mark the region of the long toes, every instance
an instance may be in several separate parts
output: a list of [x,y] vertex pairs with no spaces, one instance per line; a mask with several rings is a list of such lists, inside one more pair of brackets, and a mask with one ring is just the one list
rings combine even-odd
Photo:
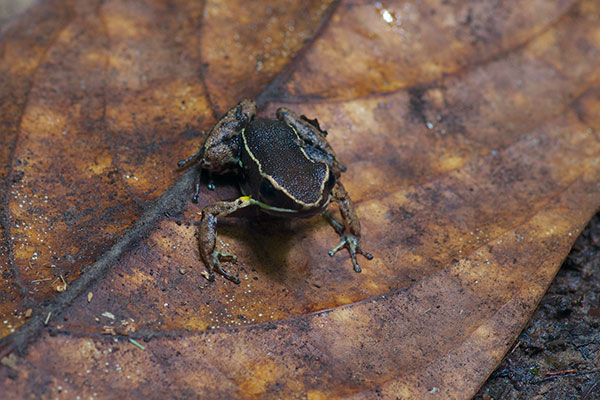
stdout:
[[219,272],[220,273],[227,279],[233,282],[233,283],[240,284],[240,282],[239,278],[229,273],[222,269],[220,269]]
[[338,245],[333,249],[328,252],[329,255],[333,257],[336,253],[344,247],[346,246],[347,242],[345,239],[342,239]]
[[360,253],[361,254],[369,260],[371,260],[373,259],[373,255],[359,248],[358,250]]
[[336,252],[345,247],[348,249],[353,266],[355,272],[359,273],[362,271],[357,261],[357,254],[361,254],[369,260],[373,259],[373,255],[361,249],[359,239],[351,235],[343,235],[339,245],[327,253],[332,257]]
[[355,272],[360,273],[362,271],[356,259],[356,258],[355,254],[351,254],[351,259],[353,264],[354,270]]
[[240,284],[240,279],[224,270],[221,264],[220,260],[230,259],[232,258],[235,260],[236,256],[231,254],[225,254],[218,251],[213,251],[213,261],[214,265],[213,270],[217,272],[223,276],[227,279],[237,284]]
[[237,260],[237,256],[233,254],[229,254],[225,253],[217,252],[217,254],[220,260],[223,261],[233,261]]

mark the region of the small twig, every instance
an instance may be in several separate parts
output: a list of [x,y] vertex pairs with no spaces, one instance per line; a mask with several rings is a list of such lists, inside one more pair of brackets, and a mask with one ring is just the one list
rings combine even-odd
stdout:
[[42,279],[38,279],[30,281],[32,283],[37,283],[50,280],[53,278],[40,278]]
[[521,343],[520,339],[515,345],[513,345],[512,349],[511,349],[509,354],[511,354],[520,347]]
[[544,378],[539,379],[535,382],[539,383],[548,381],[556,379],[558,377],[564,376],[568,378],[593,374],[600,372],[600,368],[596,368],[589,370],[580,370],[580,371],[573,369],[558,371],[551,371],[546,373]]
[[577,370],[573,369],[567,369],[569,370],[552,371],[546,372],[545,377],[563,376],[564,375],[573,374],[577,372]]
[[47,326],[49,322],[51,315],[52,315],[52,311],[49,311],[47,315],[45,320],[44,321],[44,326]]
[[587,389],[582,398],[582,400],[584,400],[591,399],[591,395],[597,392],[595,392],[596,385],[597,387],[600,382],[600,377],[597,379],[596,379],[594,383]]

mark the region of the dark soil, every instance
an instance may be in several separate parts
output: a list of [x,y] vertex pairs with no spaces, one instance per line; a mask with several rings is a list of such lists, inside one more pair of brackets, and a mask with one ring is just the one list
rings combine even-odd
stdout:
[[590,222],[577,240],[574,246],[528,324],[504,359],[475,397],[482,400],[529,399],[549,400],[560,399],[600,399],[600,212]]

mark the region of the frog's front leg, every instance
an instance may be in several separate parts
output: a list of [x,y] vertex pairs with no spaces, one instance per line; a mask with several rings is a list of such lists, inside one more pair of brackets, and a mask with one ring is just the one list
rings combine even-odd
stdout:
[[257,203],[248,196],[243,196],[235,200],[227,202],[220,201],[203,208],[198,234],[199,234],[199,249],[201,257],[205,264],[209,273],[208,280],[214,282],[214,271],[219,273],[234,283],[239,284],[240,280],[224,270],[221,264],[221,260],[231,259],[235,259],[237,256],[222,253],[215,248],[217,235],[216,229],[218,217],[223,217],[241,209]]
[[326,139],[327,132],[322,131],[316,119],[311,121],[304,116],[298,116],[295,112],[284,107],[279,107],[276,112],[277,118],[282,121],[293,127],[294,129],[307,146],[303,146],[311,158],[315,161],[322,162],[328,165],[332,170],[335,176],[339,177],[346,167],[340,164],[336,156],[334,151]]
[[331,192],[331,198],[338,204],[344,224],[342,224],[336,220],[325,210],[324,215],[341,237],[340,244],[330,251],[328,255],[332,256],[343,247],[347,248],[350,254],[354,269],[357,273],[362,271],[357,261],[357,254],[361,254],[370,260],[374,257],[371,254],[362,250],[360,242],[361,235],[360,228],[360,222],[356,214],[351,200],[348,194],[340,182],[337,181]]
[[[202,144],[194,154],[186,159],[178,162],[178,167],[183,168],[197,161],[201,169],[205,169],[210,173],[222,174],[229,171],[236,169],[239,161],[240,143],[240,135],[254,117],[256,113],[256,103],[250,99],[244,99],[233,107],[213,126]],[[196,190],[193,201],[197,202],[199,189],[199,180],[196,184]]]

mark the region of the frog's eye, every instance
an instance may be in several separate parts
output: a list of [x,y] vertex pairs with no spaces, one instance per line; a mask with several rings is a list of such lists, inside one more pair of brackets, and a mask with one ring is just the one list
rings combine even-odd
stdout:
[[268,179],[263,179],[261,183],[259,191],[261,196],[266,199],[274,197],[276,193],[276,190]]
[[329,190],[331,190],[335,183],[335,177],[332,171],[330,169],[328,179],[325,185],[325,187]]

